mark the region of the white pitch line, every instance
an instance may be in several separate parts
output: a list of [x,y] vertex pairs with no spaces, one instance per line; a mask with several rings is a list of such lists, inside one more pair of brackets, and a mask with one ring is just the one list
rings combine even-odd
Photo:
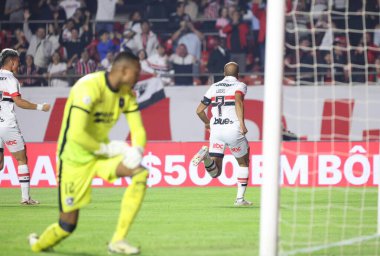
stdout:
[[301,253],[310,253],[330,248],[335,247],[349,245],[362,242],[380,237],[380,234],[373,234],[375,235],[368,236],[364,236],[352,238],[353,239],[344,240],[337,242],[324,245],[317,246],[308,248],[304,248],[295,250],[289,252],[285,252],[280,255],[285,256],[295,255]]

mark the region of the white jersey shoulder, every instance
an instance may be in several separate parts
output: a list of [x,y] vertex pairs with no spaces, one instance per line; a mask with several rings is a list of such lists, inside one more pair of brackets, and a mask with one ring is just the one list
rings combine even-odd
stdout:
[[12,72],[5,70],[0,69],[0,95],[1,93],[0,102],[0,109],[1,107],[0,116],[0,127],[16,127],[17,123],[14,109],[14,105],[12,97],[20,96],[20,84],[18,80],[14,76]]
[[231,76],[226,76],[224,79],[211,85],[205,96],[209,99],[212,99],[212,97],[221,96],[234,96],[236,92],[239,92],[245,95],[247,91],[247,87],[245,83],[241,82],[236,78]]

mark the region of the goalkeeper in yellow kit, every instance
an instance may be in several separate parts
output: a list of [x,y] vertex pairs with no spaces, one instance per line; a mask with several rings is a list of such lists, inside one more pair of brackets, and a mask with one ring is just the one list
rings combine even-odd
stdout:
[[[131,53],[123,52],[116,56],[110,72],[99,72],[87,75],[80,79],[72,89],[66,104],[58,144],[58,162],[57,166],[59,203],[60,212],[59,221],[49,226],[39,237],[35,234],[29,234],[29,241],[32,251],[37,252],[48,250],[73,233],[78,222],[79,210],[91,201],[91,183],[94,176],[98,176],[110,182],[114,181],[119,177],[131,176],[132,180],[122,199],[120,215],[115,232],[111,241],[108,245],[108,252],[126,254],[139,254],[139,249],[129,244],[124,240],[139,209],[145,194],[148,172],[141,164],[142,156],[146,141],[146,135],[136,100],[132,88],[138,79],[140,71],[139,59]],[[123,141],[109,141],[108,134],[118,120],[121,113],[124,113],[130,127],[132,143],[131,147]]]

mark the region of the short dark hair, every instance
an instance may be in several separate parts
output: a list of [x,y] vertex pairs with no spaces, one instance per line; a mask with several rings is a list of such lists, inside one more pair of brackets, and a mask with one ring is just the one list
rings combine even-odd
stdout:
[[1,66],[5,65],[8,60],[9,59],[17,57],[19,57],[19,53],[15,50],[10,48],[6,48],[2,50],[0,54],[0,66]]
[[126,52],[122,52],[118,53],[114,59],[113,63],[117,63],[123,61],[134,61],[139,62],[139,58],[136,55],[129,51],[124,51]]

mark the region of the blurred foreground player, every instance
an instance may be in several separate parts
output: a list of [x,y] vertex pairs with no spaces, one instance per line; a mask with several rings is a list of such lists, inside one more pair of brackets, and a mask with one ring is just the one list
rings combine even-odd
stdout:
[[23,109],[37,110],[44,111],[49,111],[51,105],[47,104],[34,104],[22,98],[20,92],[20,83],[14,76],[18,69],[20,60],[18,52],[12,49],[6,48],[1,51],[0,56],[0,95],[0,170],[3,170],[4,158],[4,142],[18,163],[18,177],[21,188],[21,204],[26,205],[32,205],[39,204],[39,201],[32,199],[30,195],[30,175],[27,163],[27,159],[25,143],[17,122],[14,108],[14,104]]
[[[114,182],[119,177],[132,176],[132,181],[125,193],[122,200],[120,214],[116,230],[111,241],[108,245],[109,252],[124,254],[139,254],[139,248],[130,245],[124,240],[142,203],[145,194],[148,171],[141,165],[143,150],[146,143],[146,134],[136,100],[132,88],[137,81],[140,73],[139,59],[131,53],[123,52],[116,56],[110,72],[99,72],[86,75],[77,82],[72,89],[66,104],[58,144],[58,161],[57,168],[60,217],[58,222],[51,225],[39,237],[35,234],[29,234],[29,241],[32,251],[37,252],[45,251],[50,249],[62,240],[72,234],[78,224],[79,210],[91,201],[91,184],[94,177],[98,176],[110,182]],[[132,147],[123,141],[110,141],[108,137],[110,130],[116,124],[121,113],[125,114],[131,133]]]
[[[239,164],[237,179],[237,196],[235,202],[235,206],[248,206],[253,204],[244,199],[246,188],[248,183],[249,169],[249,146],[245,135],[247,131],[244,120],[244,107],[243,105],[244,97],[247,91],[247,86],[238,80],[239,67],[237,63],[233,62],[228,62],[224,68],[224,79],[216,83],[212,84],[199,105],[196,111],[200,119],[205,123],[206,129],[210,129],[210,150],[207,146],[203,146],[197,154],[192,158],[192,163],[196,166],[203,161],[207,172],[214,178],[219,177],[222,171],[222,164],[224,156],[225,147],[228,146]],[[206,108],[211,104],[212,110],[212,116],[210,121],[205,112]]]

